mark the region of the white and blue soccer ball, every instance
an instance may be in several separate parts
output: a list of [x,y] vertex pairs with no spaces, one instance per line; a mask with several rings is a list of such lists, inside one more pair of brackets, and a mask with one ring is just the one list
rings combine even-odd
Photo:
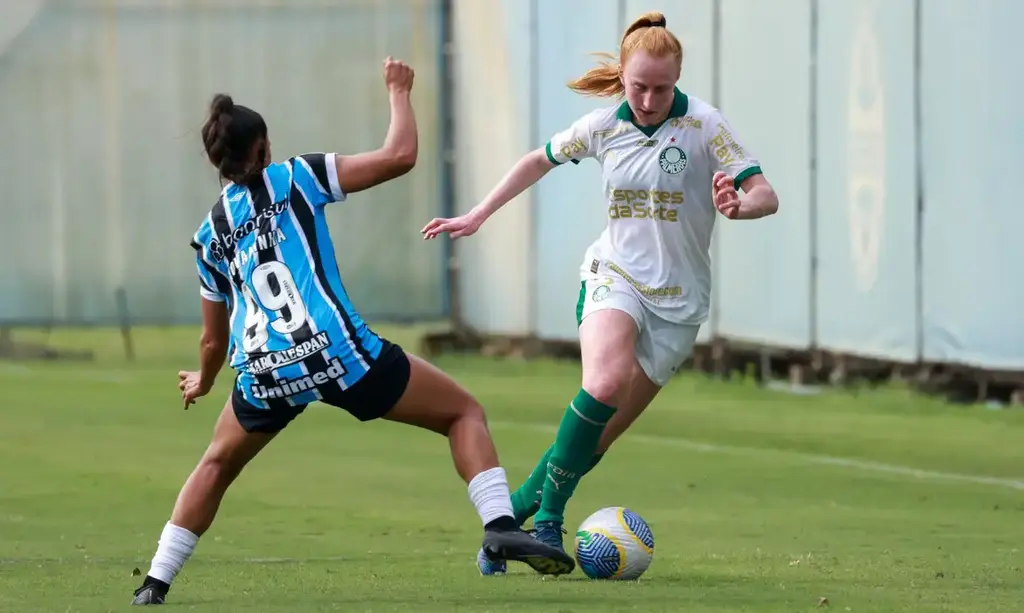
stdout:
[[653,560],[654,546],[653,533],[645,520],[636,513],[624,507],[608,507],[599,510],[584,520],[576,532],[574,544],[574,552],[578,565],[585,575],[592,579],[636,580],[647,570]]

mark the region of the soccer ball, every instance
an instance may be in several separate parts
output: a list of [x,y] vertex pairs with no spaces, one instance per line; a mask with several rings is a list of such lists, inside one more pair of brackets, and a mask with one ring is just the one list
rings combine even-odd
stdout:
[[634,512],[624,507],[608,507],[599,510],[583,521],[576,533],[574,544],[574,553],[579,566],[586,576],[592,579],[636,580],[646,571],[652,561],[654,550],[654,540],[652,531],[644,519]]

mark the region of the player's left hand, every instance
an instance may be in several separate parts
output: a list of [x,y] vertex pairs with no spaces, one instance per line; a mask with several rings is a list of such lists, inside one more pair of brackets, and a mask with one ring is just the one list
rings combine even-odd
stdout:
[[210,391],[210,387],[207,383],[203,381],[200,373],[193,371],[181,371],[178,373],[179,379],[179,384],[178,386],[181,391],[185,409],[187,410],[190,404],[195,404],[196,399],[205,395]]
[[739,212],[741,203],[738,192],[735,188],[734,178],[723,171],[719,171],[714,174],[712,190],[713,202],[719,212],[729,219],[737,219]]

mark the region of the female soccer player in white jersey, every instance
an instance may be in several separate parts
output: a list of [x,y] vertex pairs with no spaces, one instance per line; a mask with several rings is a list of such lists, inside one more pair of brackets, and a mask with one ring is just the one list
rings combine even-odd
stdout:
[[[478,206],[458,218],[431,220],[422,231],[427,240],[447,232],[453,239],[472,235],[497,210],[557,166],[593,157],[601,166],[606,201],[599,212],[608,216],[607,228],[587,250],[581,266],[582,283],[577,310],[582,358],[582,387],[565,411],[555,440],[526,482],[513,495],[516,519],[520,524],[535,513],[534,534],[538,539],[562,547],[563,511],[579,480],[650,403],[691,352],[699,327],[708,318],[711,280],[709,249],[716,212],[735,220],[757,219],[777,212],[778,200],[756,161],[715,107],[675,88],[681,74],[682,48],[661,14],[652,11],[633,21],[622,37],[618,61],[605,62],[569,84],[575,92],[602,97],[626,97],[624,102],[585,114],[541,148],[525,155]],[[477,562],[483,575],[504,572],[504,564],[480,555]]]
[[361,421],[381,418],[429,429],[447,436],[457,472],[468,483],[469,495],[484,524],[483,548],[495,559],[510,557],[545,573],[570,573],[575,563],[564,551],[531,537],[515,523],[508,486],[479,403],[444,373],[377,335],[364,323],[345,293],[324,215],[326,205],[411,171],[417,155],[417,132],[409,96],[414,77],[411,67],[387,59],[383,75],[390,95],[391,123],[382,148],[358,155],[308,154],[272,164],[266,126],[260,115],[222,95],[215,96],[202,134],[208,157],[228,184],[193,239],[197,257],[203,320],[200,371],[179,373],[185,407],[209,392],[229,350],[231,365],[238,372],[232,392],[214,428],[212,442],[181,490],[143,584],[135,592],[133,604],[160,604],[203,533],[211,526],[223,495],[248,462],[312,402],[319,401],[342,408]]

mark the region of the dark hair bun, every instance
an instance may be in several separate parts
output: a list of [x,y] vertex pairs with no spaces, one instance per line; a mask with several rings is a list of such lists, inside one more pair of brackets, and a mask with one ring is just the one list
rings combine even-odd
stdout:
[[234,102],[230,95],[221,93],[215,95],[212,100],[210,110],[212,115],[230,114],[234,108]]

